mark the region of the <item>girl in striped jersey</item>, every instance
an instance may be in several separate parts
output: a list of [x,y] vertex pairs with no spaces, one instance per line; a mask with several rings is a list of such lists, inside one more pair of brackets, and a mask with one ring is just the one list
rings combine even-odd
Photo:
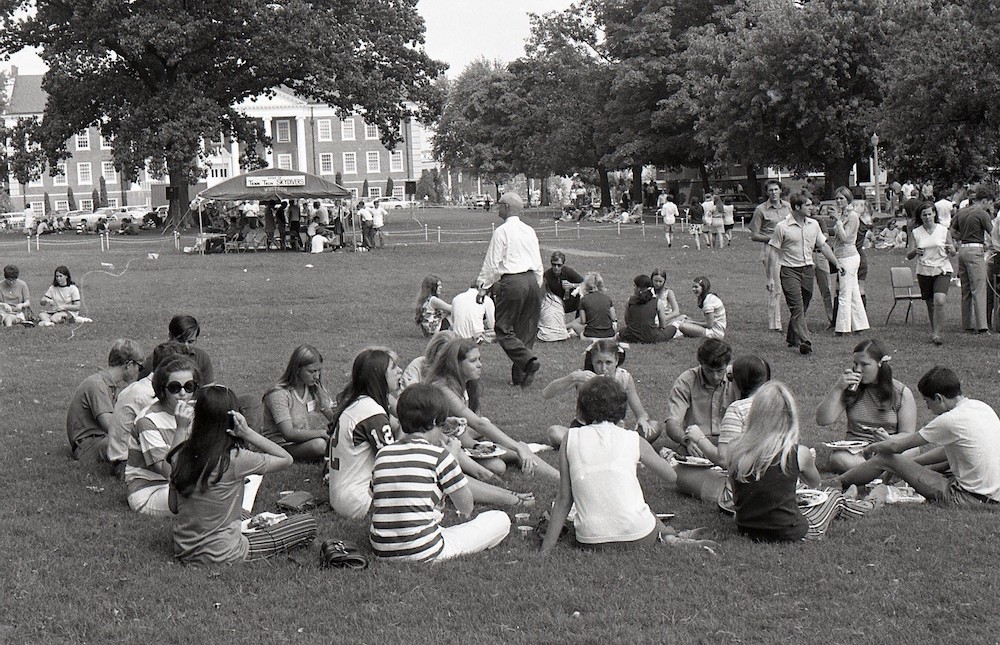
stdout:
[[509,533],[511,521],[503,511],[486,511],[463,523],[445,528],[441,527],[445,498],[450,499],[460,518],[469,518],[473,510],[473,497],[468,481],[451,452],[445,447],[447,440],[443,428],[449,412],[449,405],[441,389],[425,384],[414,384],[402,392],[397,403],[397,413],[403,436],[401,441],[384,446],[376,455],[372,478],[373,512],[369,537],[376,555],[381,558],[426,561],[442,560],[491,548],[500,543]]

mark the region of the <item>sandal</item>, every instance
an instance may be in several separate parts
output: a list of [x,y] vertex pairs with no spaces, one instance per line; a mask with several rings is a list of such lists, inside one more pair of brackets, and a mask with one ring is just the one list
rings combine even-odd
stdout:
[[366,569],[370,564],[369,558],[363,554],[355,543],[343,540],[332,539],[324,541],[321,547],[321,566],[328,568],[343,568],[359,570]]

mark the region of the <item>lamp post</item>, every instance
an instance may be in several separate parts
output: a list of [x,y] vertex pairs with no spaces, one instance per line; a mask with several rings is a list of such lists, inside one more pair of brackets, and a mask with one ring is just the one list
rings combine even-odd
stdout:
[[880,173],[879,169],[878,150],[879,136],[874,132],[870,140],[873,146],[874,178],[875,204],[877,213],[881,213],[881,199],[879,177]]

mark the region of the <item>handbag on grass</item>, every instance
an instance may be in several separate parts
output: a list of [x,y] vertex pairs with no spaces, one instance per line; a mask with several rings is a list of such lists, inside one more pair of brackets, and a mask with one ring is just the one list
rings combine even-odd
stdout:
[[300,513],[315,508],[317,504],[314,494],[304,491],[296,491],[281,498],[277,501],[277,505],[280,509]]

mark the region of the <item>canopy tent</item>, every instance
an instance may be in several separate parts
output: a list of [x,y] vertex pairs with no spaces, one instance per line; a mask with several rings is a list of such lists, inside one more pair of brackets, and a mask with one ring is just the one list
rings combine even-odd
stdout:
[[239,175],[198,193],[198,197],[208,200],[237,201],[242,200],[255,200],[259,201],[293,199],[340,198],[351,198],[351,192],[334,182],[301,171],[269,168],[262,169]]

